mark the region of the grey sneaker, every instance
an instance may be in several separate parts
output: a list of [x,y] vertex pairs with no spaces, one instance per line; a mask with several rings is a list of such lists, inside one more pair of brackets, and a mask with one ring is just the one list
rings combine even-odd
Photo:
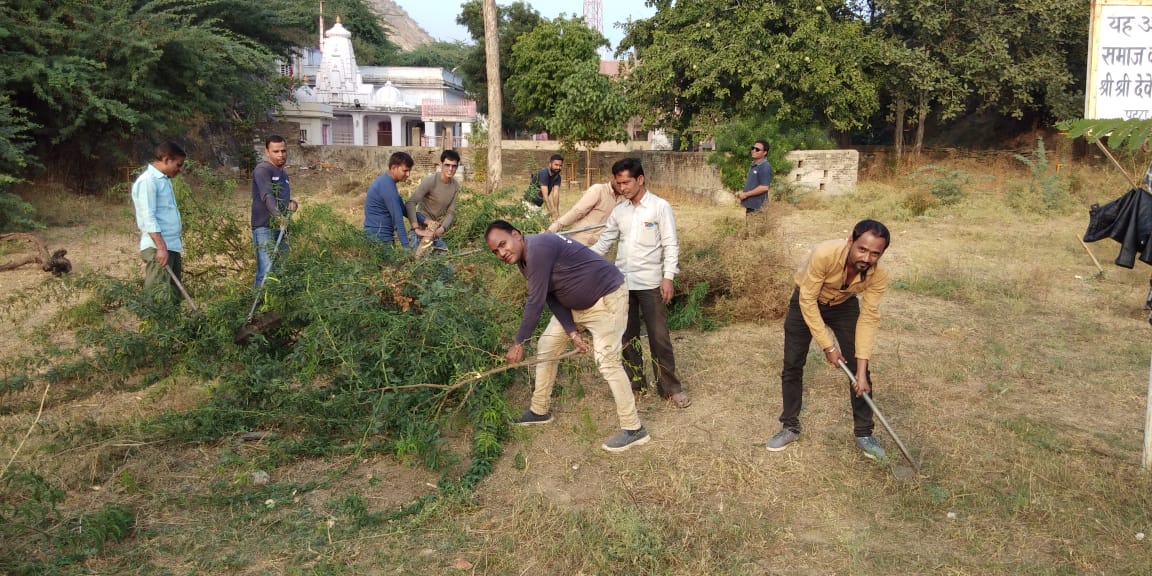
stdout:
[[539,415],[528,409],[526,409],[519,418],[513,419],[513,423],[519,425],[527,425],[544,424],[552,422],[553,418],[550,412],[543,415]]
[[767,441],[766,448],[770,451],[782,451],[790,444],[799,439],[799,433],[787,428],[782,428],[780,431]]
[[855,437],[855,445],[862,451],[864,456],[870,459],[875,460],[886,458],[886,453],[877,439],[873,436],[867,436],[863,437]]
[[610,452],[617,453],[623,452],[633,447],[643,445],[649,442],[651,437],[643,426],[636,430],[621,430],[602,445],[603,449]]

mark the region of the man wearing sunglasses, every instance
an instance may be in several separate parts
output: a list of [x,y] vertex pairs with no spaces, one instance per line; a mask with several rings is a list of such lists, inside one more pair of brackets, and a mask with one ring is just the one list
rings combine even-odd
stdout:
[[767,159],[769,144],[764,140],[757,140],[751,147],[752,164],[747,175],[743,191],[738,193],[738,197],[748,216],[761,211],[766,203],[773,175],[771,166]]
[[420,240],[412,246],[419,254],[422,246],[425,250],[431,247],[443,249],[448,248],[442,238],[455,220],[456,199],[461,185],[454,177],[460,165],[460,155],[454,150],[444,150],[440,157],[440,173],[430,174],[421,181],[406,203],[405,207],[407,216],[413,229],[414,235]]

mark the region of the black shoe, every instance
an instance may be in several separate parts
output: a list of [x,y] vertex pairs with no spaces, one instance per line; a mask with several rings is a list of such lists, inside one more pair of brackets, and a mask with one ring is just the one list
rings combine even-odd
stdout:
[[544,424],[552,422],[553,418],[550,412],[540,416],[529,409],[524,411],[520,417],[513,419],[513,423],[519,425],[527,425]]

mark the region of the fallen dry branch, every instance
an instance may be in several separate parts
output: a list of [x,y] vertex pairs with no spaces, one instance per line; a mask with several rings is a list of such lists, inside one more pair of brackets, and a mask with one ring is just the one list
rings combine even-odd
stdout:
[[51,386],[50,382],[46,386],[40,402],[36,416],[16,448],[9,460],[0,472],[0,480],[4,477],[22,449],[24,445],[32,433],[41,418],[46,399]]
[[[450,391],[458,389],[466,384],[475,382],[489,376],[509,370],[522,367],[530,366],[541,363],[543,361],[537,357],[533,357],[523,361],[495,368],[482,373],[476,372],[468,374],[451,384],[432,384],[428,383],[404,385],[386,388],[389,389],[405,389],[430,388]],[[557,361],[573,357],[580,353],[576,350],[571,350],[557,357]]]
[[28,233],[7,233],[0,235],[0,240],[24,240],[34,245],[37,250],[37,255],[6,263],[0,265],[0,271],[7,271],[16,269],[29,264],[40,264],[43,271],[50,272],[55,276],[71,272],[71,262],[66,258],[67,250],[59,249],[49,254],[47,247],[35,235]]

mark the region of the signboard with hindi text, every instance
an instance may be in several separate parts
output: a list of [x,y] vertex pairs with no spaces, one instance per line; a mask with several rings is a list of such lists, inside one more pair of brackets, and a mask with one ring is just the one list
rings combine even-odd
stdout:
[[1085,119],[1152,119],[1152,0],[1093,0],[1092,5],[1085,111]]

